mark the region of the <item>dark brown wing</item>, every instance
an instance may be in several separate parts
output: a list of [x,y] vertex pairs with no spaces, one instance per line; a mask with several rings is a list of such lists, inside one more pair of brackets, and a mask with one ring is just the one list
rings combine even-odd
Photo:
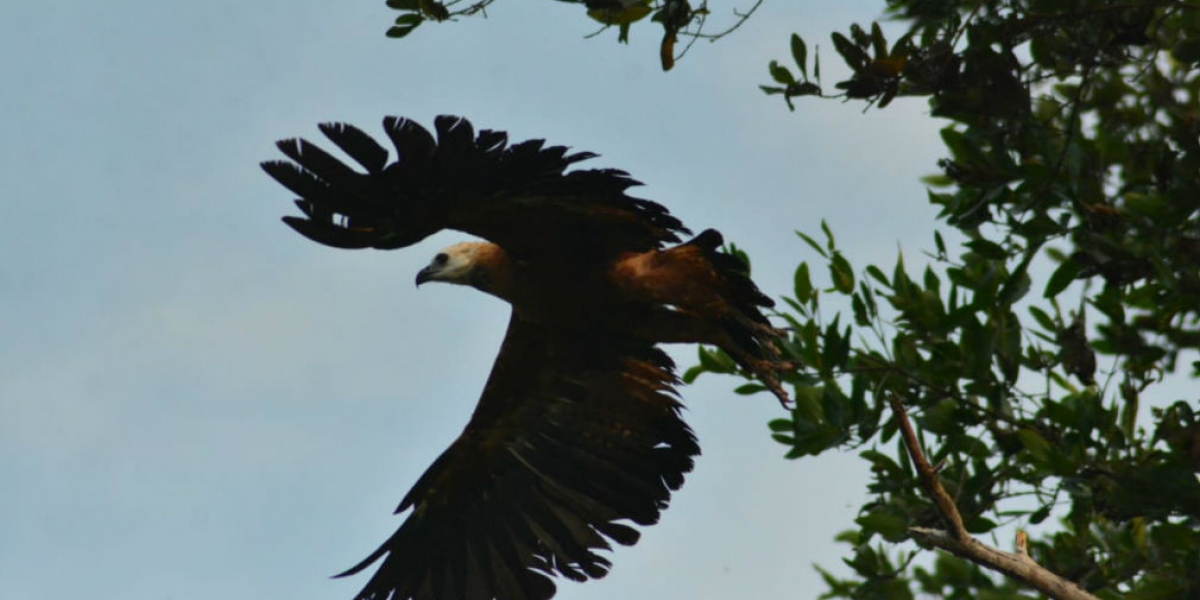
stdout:
[[335,247],[392,249],[410,245],[442,229],[456,229],[484,238],[503,247],[508,254],[524,261],[571,253],[605,259],[624,251],[646,251],[677,240],[688,230],[660,204],[627,196],[625,190],[638,183],[619,170],[567,170],[572,164],[596,156],[585,152],[569,154],[564,146],[545,146],[540,139],[509,145],[506,133],[488,130],[477,133],[466,119],[444,116],[435,119],[436,138],[414,121],[393,117],[384,118],[384,128],[399,157],[389,165],[389,151],[360,130],[346,124],[322,124],[321,132],[364,170],[355,170],[304,139],[283,140],[276,145],[291,161],[268,161],[261,165],[267,173],[300,197],[296,203],[305,216],[283,218],[290,226],[315,241]]
[[396,510],[413,509],[398,531],[368,558],[342,575],[354,574],[382,559],[381,566],[355,600],[544,600],[556,592],[550,576],[559,575],[578,581],[605,576],[611,563],[596,551],[610,549],[609,541],[630,546],[640,535],[630,524],[653,525],[700,452],[691,430],[681,419],[673,388],[676,380],[669,357],[645,343],[578,332],[551,334],[549,329],[514,315],[502,348],[473,417],[462,434],[421,477]]

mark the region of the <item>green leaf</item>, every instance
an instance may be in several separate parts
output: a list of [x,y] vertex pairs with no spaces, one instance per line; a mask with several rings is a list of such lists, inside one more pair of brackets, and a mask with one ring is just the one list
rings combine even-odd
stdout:
[[969,148],[970,144],[964,134],[953,126],[948,126],[940,129],[940,135],[944,143],[951,152],[953,157],[960,159],[970,154]]
[[[781,298],[785,304],[794,311],[804,316],[808,316],[808,312],[806,308],[800,304],[797,300],[785,296]],[[783,314],[781,316],[788,321],[788,325],[794,329],[798,327],[797,322],[791,315]]]
[[405,37],[418,27],[425,20],[420,14],[410,13],[402,15],[395,20],[394,26],[388,29],[386,33],[388,37],[399,39]]
[[967,375],[974,377],[984,377],[990,368],[994,345],[995,331],[985,327],[972,315],[963,322],[961,340],[961,348],[967,370]]
[[1020,430],[1016,433],[1019,442],[1030,454],[1034,459],[1040,462],[1047,462],[1053,450],[1051,446],[1047,440],[1034,430],[1026,428]]
[[1050,514],[1052,506],[1046,505],[1033,512],[1029,518],[1029,524],[1035,525],[1044,521]]
[[966,242],[964,245],[985,258],[996,260],[1005,260],[1008,256],[1008,252],[1000,245],[985,239],[976,239]]
[[1035,306],[1030,306],[1029,311],[1030,313],[1044,330],[1048,332],[1056,333],[1059,328],[1046,312]]
[[869,36],[861,26],[856,23],[850,25],[851,37],[856,45],[863,48],[870,46],[871,40]]
[[804,241],[819,254],[824,258],[828,258],[828,254],[826,252],[820,245],[816,243],[814,239],[804,233],[797,230],[794,233]]
[[878,23],[873,21],[871,32],[871,39],[876,61],[885,60],[888,56],[888,51],[887,42]]
[[860,453],[860,457],[864,458],[872,463],[872,468],[883,473],[888,477],[899,479],[905,477],[904,471],[894,459],[876,450],[868,450]]
[[843,294],[849,295],[854,292],[855,279],[852,266],[850,264],[841,253],[835,252],[832,257],[830,265],[831,276],[835,289]]
[[823,374],[832,375],[834,371],[838,371],[845,368],[850,350],[850,335],[848,327],[844,338],[838,331],[840,314],[826,327],[822,340],[823,351],[821,365]]
[[891,283],[884,273],[879,268],[874,265],[868,265],[865,269],[868,275],[884,286],[891,287]]
[[823,394],[823,387],[805,386],[797,388],[793,417],[797,423],[816,424],[823,422],[823,410],[821,406],[820,399]]
[[876,107],[881,109],[887,107],[897,95],[898,91],[897,89],[888,89],[881,95]]
[[906,538],[909,525],[908,520],[903,516],[880,509],[876,509],[858,517],[855,522],[868,532],[877,533],[889,541],[896,542]]
[[823,218],[820,224],[821,228],[827,239],[827,247],[830,252],[835,252],[835,239],[830,228],[825,220]]
[[795,83],[794,77],[787,68],[779,65],[777,61],[772,60],[769,64],[769,71],[772,78],[778,83],[789,86]]
[[805,43],[799,35],[793,33],[791,37],[791,51],[795,64],[797,65],[805,80],[807,80],[807,48]]
[[767,388],[761,384],[753,383],[747,383],[738,387],[733,390],[735,394],[742,395],[752,395],[766,390]]
[[796,439],[793,435],[783,434],[772,434],[771,436],[773,440],[781,444],[786,446],[791,447],[795,445]]
[[864,51],[840,33],[834,31],[831,36],[834,46],[837,51],[843,58],[847,65],[854,71],[860,71],[868,64],[869,58]]
[[786,433],[794,430],[793,422],[789,419],[784,419],[780,418],[769,421],[768,426],[771,431],[777,433]]
[[945,398],[926,408],[917,418],[922,428],[933,434],[947,435],[960,430],[962,425],[956,418],[958,407],[958,402],[951,398]]
[[872,288],[866,281],[859,281],[859,292],[866,309],[869,316],[873,318],[877,316],[878,312],[877,306]]
[[974,534],[980,534],[987,533],[995,529],[998,525],[993,521],[981,516],[976,516],[972,517],[968,517],[964,519],[964,525],[968,532]]
[[843,429],[846,427],[845,416],[847,412],[847,407],[848,399],[844,394],[836,383],[830,383],[824,387],[824,392],[822,396],[822,409],[826,422],[838,429]]
[[868,314],[866,305],[859,294],[854,294],[852,297],[852,309],[855,321],[856,324],[863,327],[869,326],[871,322],[870,316]]
[[1054,298],[1071,284],[1078,276],[1082,270],[1082,266],[1075,261],[1069,259],[1058,266],[1050,278],[1043,295],[1046,298]]
[[592,9],[587,12],[588,16],[600,23],[611,26],[627,26],[644,18],[653,11],[648,3],[642,3],[632,4],[626,7]]
[[698,346],[698,359],[703,371],[716,373],[727,374],[736,372],[737,368],[736,364],[724,352],[719,349],[713,348],[711,349],[704,346]]
[[1171,55],[1175,60],[1185,64],[1195,64],[1200,63],[1200,38],[1194,35],[1178,41],[1171,51]]
[[909,282],[909,279],[906,273],[904,265],[903,254],[899,252],[893,272],[892,281],[890,285],[898,294],[905,291]]
[[1011,275],[1002,288],[998,297],[999,302],[1004,306],[1010,306],[1023,298],[1029,291],[1033,282],[1025,269],[1021,269]]
[[807,262],[802,262],[797,268],[794,274],[794,293],[797,300],[802,303],[809,303],[813,296],[813,288],[810,277]]
[[1039,213],[1026,221],[1018,224],[1014,226],[1013,231],[1024,237],[1036,240],[1062,234],[1065,230],[1061,224],[1044,214]]
[[1138,412],[1140,401],[1139,393],[1135,385],[1128,381],[1125,381],[1120,384],[1119,389],[1125,405],[1121,408],[1120,419],[1120,426],[1122,431],[1127,439],[1132,439],[1135,435]]
[[919,178],[920,182],[931,187],[938,188],[943,188],[953,186],[955,182],[951,177],[941,173],[925,175]]
[[927,290],[935,294],[939,293],[940,289],[940,280],[932,269],[928,265],[924,274],[924,283],[926,290]]

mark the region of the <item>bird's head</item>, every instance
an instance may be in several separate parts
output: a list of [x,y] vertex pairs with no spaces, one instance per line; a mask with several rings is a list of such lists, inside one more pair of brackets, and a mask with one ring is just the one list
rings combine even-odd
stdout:
[[445,248],[436,254],[430,264],[416,274],[416,285],[431,281],[439,281],[474,287],[482,291],[505,298],[502,292],[506,290],[511,280],[511,276],[506,255],[500,247],[488,242],[463,242]]

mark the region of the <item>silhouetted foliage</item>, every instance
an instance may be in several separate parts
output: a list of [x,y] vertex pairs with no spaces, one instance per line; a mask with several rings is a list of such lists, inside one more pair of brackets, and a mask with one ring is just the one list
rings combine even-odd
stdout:
[[[703,0],[694,6],[687,0],[557,0],[558,2],[581,5],[590,19],[600,25],[601,29],[587,36],[592,37],[610,28],[617,28],[619,42],[627,43],[631,27],[640,22],[656,23],[661,30],[660,60],[663,71],[670,70],[678,59],[699,39],[715,41],[737,29],[761,4],[764,0],[753,0],[745,7],[732,9],[730,23],[719,23],[723,29],[713,32],[708,22],[711,14],[707,0]],[[387,5],[401,13],[387,32],[388,37],[403,38],[426,21],[442,22],[454,20],[459,17],[483,14],[496,0],[453,0],[446,2],[434,0],[387,0]],[[685,43],[678,43],[681,37]]]
[[[1103,598],[1196,598],[1200,587],[1200,402],[1153,394],[1165,377],[1200,376],[1200,361],[1181,365],[1200,348],[1200,38],[1200,4],[1181,2],[1072,1],[983,2],[889,1],[888,12],[910,26],[901,38],[889,41],[877,25],[832,34],[833,46],[852,73],[833,96],[883,108],[897,96],[926,96],[933,115],[951,121],[941,132],[948,153],[927,183],[942,220],[967,240],[954,252],[935,231],[933,265],[917,276],[900,257],[892,268],[853,268],[827,228],[822,244],[802,234],[821,258],[799,266],[786,319],[794,330],[788,352],[806,367],[794,375],[797,405],[790,418],[773,421],[770,428],[791,459],[853,445],[872,466],[871,499],[844,540],[853,545],[854,580],[826,577],[833,598],[953,597],[1019,598],[1022,588],[961,559],[942,554],[931,566],[913,567],[910,526],[941,527],[941,517],[921,489],[903,449],[888,450],[897,428],[886,409],[888,397],[898,398],[913,412],[927,449],[971,533],[987,534],[1003,523],[1038,527],[1028,546],[1037,562]],[[785,98],[823,94],[802,38],[792,37],[792,67],[773,62],[765,92]],[[851,315],[822,314],[821,304],[831,294],[849,299]],[[811,281],[823,262],[831,275],[823,288]],[[695,371],[719,371],[723,363],[708,356]]]

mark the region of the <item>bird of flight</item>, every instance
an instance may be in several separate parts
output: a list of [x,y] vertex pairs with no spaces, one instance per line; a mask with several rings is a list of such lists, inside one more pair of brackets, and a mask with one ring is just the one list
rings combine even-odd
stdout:
[[466,119],[442,116],[435,120],[436,136],[409,119],[388,117],[383,126],[398,156],[390,163],[388,150],[360,130],[345,124],[321,124],[321,133],[362,168],[354,169],[304,139],[283,140],[276,145],[289,160],[263,162],[264,171],[295,194],[302,216],[283,217],[285,222],[307,238],[332,247],[394,249],[413,244],[442,229],[453,229],[484,239],[447,247],[416,275],[416,283],[439,281],[470,286],[509,302],[513,309],[505,338],[472,417],[461,434],[419,479],[400,503],[396,513],[411,509],[403,525],[374,552],[342,575],[354,574],[383,561],[355,600],[546,600],[555,594],[554,575],[578,581],[605,576],[611,562],[596,552],[635,543],[641,534],[631,525],[653,525],[699,454],[696,438],[681,417],[674,366],[658,343],[702,343],[718,346],[783,400],[774,330],[760,310],[773,303],[755,287],[740,259],[720,251],[721,235],[710,229],[684,242],[690,232],[661,205],[625,194],[637,182],[620,170],[567,170],[594,155],[532,140],[510,145],[504,132],[474,129]]

